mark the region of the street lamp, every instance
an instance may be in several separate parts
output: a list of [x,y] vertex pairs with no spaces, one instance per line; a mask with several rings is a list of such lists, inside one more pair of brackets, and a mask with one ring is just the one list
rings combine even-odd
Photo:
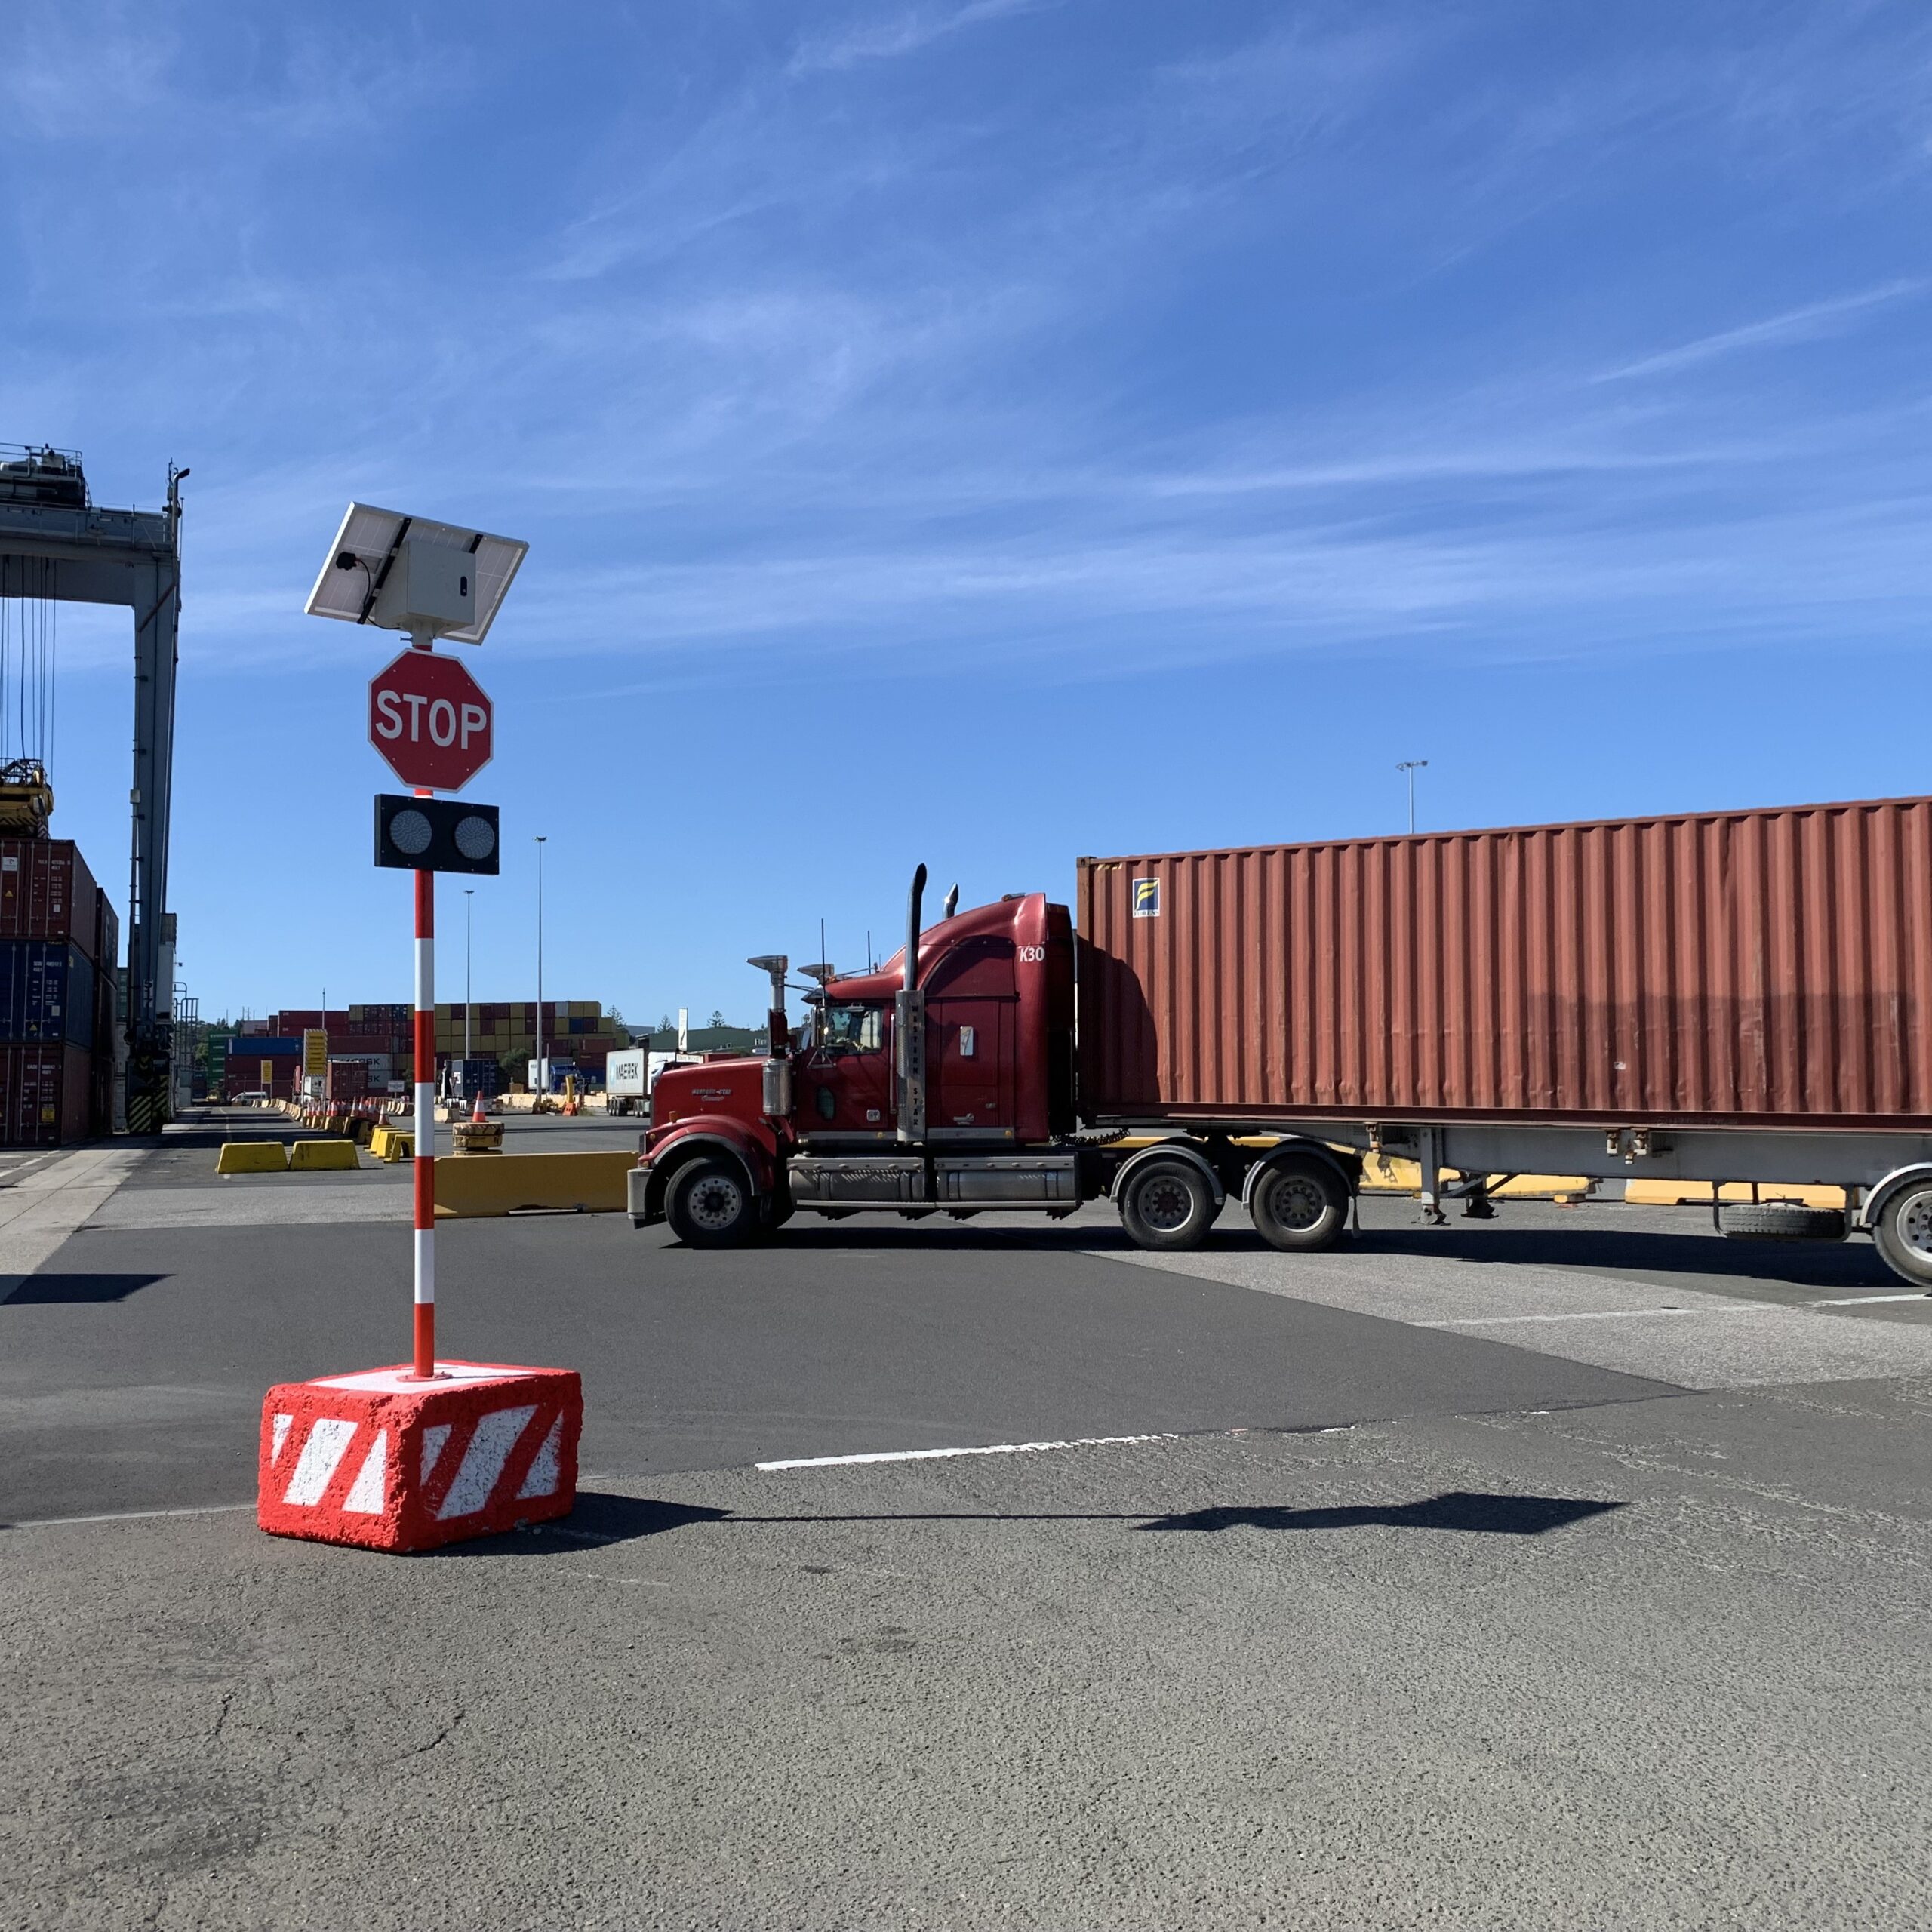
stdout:
[[548,1081],[543,1028],[543,850],[547,836],[538,834],[534,839],[537,848],[537,996],[535,1019],[536,1074],[537,1092],[541,1095],[547,1093]]
[[[464,1059],[466,1063],[472,1057],[472,987],[471,970],[473,902],[474,888],[466,888],[466,979]],[[466,1083],[469,1077],[466,1064],[465,1078]]]
[[1426,768],[1429,761],[1425,758],[1398,761],[1396,769],[1406,775],[1407,784],[1408,831],[1411,835],[1416,831],[1414,773],[1418,769]]

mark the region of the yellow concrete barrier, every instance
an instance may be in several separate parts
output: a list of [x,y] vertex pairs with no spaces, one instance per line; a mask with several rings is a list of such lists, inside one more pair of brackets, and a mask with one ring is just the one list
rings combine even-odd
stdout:
[[386,1162],[395,1162],[414,1158],[414,1131],[379,1125],[371,1135],[370,1146],[371,1155]]
[[634,1152],[620,1151],[500,1155],[491,1159],[438,1160],[435,1164],[435,1204],[438,1214],[465,1217],[503,1215],[525,1210],[573,1210],[586,1212],[621,1212],[626,1206],[626,1176],[638,1159]]
[[288,1164],[288,1149],[282,1143],[269,1140],[223,1142],[219,1152],[217,1171],[218,1175],[285,1172]]
[[359,1164],[355,1145],[347,1140],[331,1140],[297,1142],[291,1146],[288,1165],[291,1171],[300,1171],[356,1170]]
[[[1631,1204],[1668,1206],[1709,1204],[1712,1198],[1712,1184],[1709,1182],[1632,1179],[1626,1184],[1624,1198]],[[1761,1201],[1795,1202],[1818,1208],[1842,1209],[1847,1207],[1846,1190],[1837,1186],[1802,1184],[1777,1184],[1758,1183],[1755,1197]],[[1721,1198],[1724,1202],[1748,1203],[1754,1198],[1750,1183],[1724,1183]]]

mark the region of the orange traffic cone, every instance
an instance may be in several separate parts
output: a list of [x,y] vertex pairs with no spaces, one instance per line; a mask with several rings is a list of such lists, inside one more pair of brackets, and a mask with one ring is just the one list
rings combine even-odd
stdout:
[[482,1125],[486,1124],[486,1118],[484,1109],[482,1094],[479,1088],[475,1095],[471,1120],[472,1124]]

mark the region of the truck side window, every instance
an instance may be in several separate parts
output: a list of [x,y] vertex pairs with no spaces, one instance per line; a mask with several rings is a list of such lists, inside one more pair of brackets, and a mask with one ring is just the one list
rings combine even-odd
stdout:
[[880,1050],[882,1038],[881,1009],[874,1006],[828,1007],[826,1014],[825,1044],[833,1048],[873,1053]]

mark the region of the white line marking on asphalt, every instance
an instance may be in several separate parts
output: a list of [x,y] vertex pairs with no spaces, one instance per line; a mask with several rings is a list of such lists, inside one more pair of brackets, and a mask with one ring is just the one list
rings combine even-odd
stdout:
[[17,1530],[30,1527],[80,1526],[157,1519],[189,1518],[255,1510],[257,1504],[251,1501],[224,1505],[100,1513],[54,1518],[25,1519],[8,1524],[4,1527]]
[[976,1457],[1032,1454],[1101,1446],[1124,1445],[1171,1441],[1181,1439],[1174,1433],[1152,1433],[1084,1438],[859,1454],[764,1461],[753,1465],[759,1472],[774,1472],[801,1469]]
[[1932,1300],[1926,1290],[1903,1292],[1862,1295],[1810,1302],[1801,1305],[1814,1307],[1852,1306],[1871,1303],[1898,1303]]
[[1466,1326],[1484,1327],[1519,1324],[1546,1324],[1646,1318],[1659,1316],[1762,1314],[1778,1312],[1778,1303],[1740,1303],[1721,1309],[1669,1306],[1617,1310],[1531,1314],[1462,1318],[1412,1324],[1418,1327],[1440,1329]]

